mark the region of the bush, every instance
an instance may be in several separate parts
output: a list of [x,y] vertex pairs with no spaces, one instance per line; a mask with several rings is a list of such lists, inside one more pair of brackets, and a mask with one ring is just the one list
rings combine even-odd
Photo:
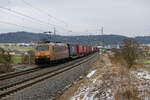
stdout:
[[12,70],[11,61],[12,61],[11,57],[10,52],[9,50],[5,50],[2,48],[0,48],[0,62],[3,66],[4,67],[0,69],[3,70],[7,70],[8,71]]
[[[138,90],[134,87],[135,86],[131,84],[131,74],[130,70],[136,62],[136,61],[139,57],[140,50],[139,49],[139,45],[135,40],[129,39],[127,39],[123,41],[122,47],[120,51],[116,50],[112,50],[114,51],[114,57],[118,62],[119,64],[120,62],[120,74],[121,78],[120,78],[122,82],[121,81],[121,86],[117,93],[116,94],[115,98],[117,99],[115,100],[124,100],[123,98],[125,98],[125,100],[140,100],[139,99],[137,95],[138,95]],[[128,83],[126,87],[126,89],[123,83],[126,82]]]
[[131,40],[127,39],[125,39],[123,43],[123,47],[121,53],[122,53],[122,57],[123,57],[127,64],[127,67],[130,69],[135,63],[136,59],[138,59],[139,51],[139,44],[134,40],[129,39]]

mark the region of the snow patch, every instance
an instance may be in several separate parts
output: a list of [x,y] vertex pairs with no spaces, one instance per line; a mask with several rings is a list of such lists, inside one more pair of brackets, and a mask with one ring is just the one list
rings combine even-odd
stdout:
[[143,70],[142,72],[142,70],[137,72],[132,72],[137,78],[141,79],[145,79],[150,81],[150,73],[147,71]]
[[98,79],[92,79],[92,81],[94,84],[97,80]]
[[94,87],[87,87],[89,88],[85,88],[78,93],[77,95],[73,96],[71,100],[94,100],[94,98],[96,95],[97,93],[98,95],[99,91],[92,91],[96,88]]
[[95,70],[91,71],[87,76],[87,78],[89,78],[97,71]]
[[99,80],[98,83],[101,84],[104,82],[101,80]]
[[140,92],[141,93],[137,96],[140,97],[144,97],[144,99],[142,100],[150,100],[149,97],[150,99],[150,94],[149,96],[150,90],[149,92],[150,89],[148,84],[150,84],[150,72],[146,71],[148,70],[141,69],[137,71],[133,71],[132,74],[141,81],[140,84],[139,83],[137,87]]
[[100,96],[101,99],[111,100],[114,100],[114,95],[110,95],[112,91],[111,89],[107,89],[107,90],[103,92],[100,90],[96,90],[95,91],[96,87],[89,87],[82,89],[79,93],[72,97],[71,100],[99,100],[99,97],[97,99],[96,95],[98,94],[102,94],[101,93],[103,94]]

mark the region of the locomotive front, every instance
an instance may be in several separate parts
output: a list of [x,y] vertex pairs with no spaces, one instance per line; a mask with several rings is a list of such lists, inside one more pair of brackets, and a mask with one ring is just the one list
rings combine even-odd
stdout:
[[51,44],[37,44],[35,48],[35,62],[36,64],[45,63],[50,63],[51,54],[52,52],[51,48]]

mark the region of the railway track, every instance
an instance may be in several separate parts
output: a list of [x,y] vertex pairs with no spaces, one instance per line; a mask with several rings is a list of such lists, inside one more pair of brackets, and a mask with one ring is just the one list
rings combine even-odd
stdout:
[[18,76],[30,73],[40,70],[42,68],[37,67],[35,68],[34,68],[22,71],[14,72],[6,74],[0,76],[0,81],[1,81],[12,78]]
[[43,81],[47,79],[52,78],[52,77],[62,73],[71,69],[84,63],[92,59],[95,55],[96,54],[93,54],[89,56],[85,58],[85,57],[79,59],[75,61],[74,62],[64,66],[65,67],[60,67],[54,70],[46,72],[47,73],[41,73],[43,74],[30,78],[29,78],[25,80],[18,82],[2,87],[0,87],[0,99],[8,98],[6,97],[17,92],[19,92],[19,91],[24,89],[30,87],[35,84]]
[[[22,71],[14,72],[9,73],[2,75],[0,75],[0,81],[1,81],[12,78],[23,75],[35,72],[43,69],[39,67],[35,67],[37,68],[34,68]],[[46,67],[50,65],[46,64],[41,66],[44,67],[46,66]],[[50,66],[56,66],[60,64],[54,64]],[[59,63],[62,64],[64,63]],[[66,63],[66,62],[65,61],[65,63]]]
[[[25,71],[11,72],[11,73],[7,73],[8,74],[0,75],[0,81],[2,81],[8,79],[27,74],[32,73],[43,69],[42,68],[40,68],[40,66],[37,67],[35,68],[32,68],[27,70],[24,70]],[[42,65],[43,68],[44,66],[48,66],[47,64],[46,65]],[[55,66],[55,65],[52,65],[52,66]],[[56,64],[57,65],[57,64]]]

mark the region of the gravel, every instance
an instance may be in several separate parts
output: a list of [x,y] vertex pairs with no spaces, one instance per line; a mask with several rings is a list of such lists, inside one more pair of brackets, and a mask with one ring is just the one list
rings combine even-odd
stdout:
[[93,59],[68,71],[60,74],[47,80],[41,82],[37,84],[23,90],[21,92],[15,93],[16,94],[4,100],[51,100],[55,99],[56,96],[62,93],[64,89],[68,88],[72,83],[73,82],[79,80],[80,76],[85,75],[86,75],[88,71],[91,67],[91,66],[96,60],[99,56],[97,54]]
[[[64,64],[53,66],[46,68],[41,68],[41,70],[39,71],[37,71],[23,75],[18,76],[13,78],[7,79],[0,82],[0,87],[4,87],[18,82],[23,82],[21,81],[26,80],[30,78],[28,77],[33,78],[37,76],[42,75],[44,73],[46,73],[50,71],[56,70],[58,68],[64,67],[64,65],[70,65],[68,64],[75,62],[73,61],[70,62],[65,64]],[[80,60],[78,59],[76,60],[75,61]]]

